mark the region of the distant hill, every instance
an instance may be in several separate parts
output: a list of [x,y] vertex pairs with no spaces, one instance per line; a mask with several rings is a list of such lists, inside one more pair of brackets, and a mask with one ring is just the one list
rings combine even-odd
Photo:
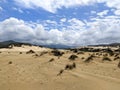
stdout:
[[24,43],[18,42],[11,40],[6,41],[0,42],[0,48],[9,48],[10,45],[12,45],[20,47],[22,45],[27,45],[31,46],[31,45],[43,47],[52,48],[61,49],[74,48],[73,46],[69,46],[57,44],[55,46],[54,44],[48,45],[36,45],[28,43]]
[[77,47],[73,46],[70,46],[58,44],[55,45],[53,44],[49,45],[42,45],[45,47],[51,48],[62,49],[75,48]]
[[90,46],[100,46],[107,47],[105,46],[115,47],[119,46],[120,48],[120,43],[113,43],[109,44],[104,44],[92,45],[87,45]]
[[[43,46],[39,45],[36,45],[28,43],[18,42],[11,40],[6,41],[0,42],[0,48],[9,48],[10,45],[13,45],[19,47],[22,45],[27,45],[31,46],[32,45],[42,47],[52,48],[61,49],[75,48],[77,47],[73,46],[70,46],[58,44],[54,45],[55,44],[47,45],[41,45]],[[109,46],[113,47],[120,46],[120,43],[112,43],[110,44],[106,44],[92,45],[87,45],[90,46],[96,46],[94,47],[103,46],[104,47]]]
[[20,47],[22,45],[27,45],[31,46],[31,44],[27,43],[23,43],[14,41],[12,40],[8,40],[10,41],[6,41],[0,42],[0,48],[9,48],[10,45],[12,45]]

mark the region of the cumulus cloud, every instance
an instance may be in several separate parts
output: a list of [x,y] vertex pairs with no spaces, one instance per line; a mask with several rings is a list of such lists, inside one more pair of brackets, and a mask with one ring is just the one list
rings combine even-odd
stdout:
[[[0,22],[0,41],[7,40],[12,40],[23,41],[38,44],[45,45],[54,44],[58,44],[72,46],[76,46],[92,44],[109,43],[116,42],[120,42],[120,34],[119,36],[120,30],[119,31],[120,25],[120,21],[119,17],[115,16],[106,16],[105,18],[101,19],[97,18],[93,18],[92,21],[93,22],[87,22],[89,21],[84,22],[75,18],[65,21],[69,24],[60,29],[59,28],[47,30],[45,29],[46,27],[41,24],[43,23],[26,22],[22,20],[15,18],[12,17]],[[48,21],[50,22],[49,19]]]

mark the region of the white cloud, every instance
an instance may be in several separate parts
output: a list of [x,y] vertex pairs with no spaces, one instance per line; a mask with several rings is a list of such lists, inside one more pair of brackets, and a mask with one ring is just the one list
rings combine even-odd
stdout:
[[116,10],[114,12],[115,15],[120,15],[120,9]]
[[12,9],[19,12],[20,13],[24,13],[24,11],[23,10],[19,8],[13,7]]
[[98,12],[94,11],[91,11],[91,14],[96,14]]
[[105,1],[107,6],[113,8],[120,9],[120,0],[113,0],[115,1],[111,0],[103,0]]
[[99,15],[97,16],[103,17],[103,16],[108,14],[109,10],[105,10],[96,14]]
[[0,6],[0,13],[3,9],[2,6],[1,8]]
[[33,43],[42,44],[55,44],[70,45],[74,45],[76,46],[90,44],[107,43],[116,42],[120,42],[120,29],[119,31],[120,25],[120,21],[119,17],[115,16],[106,16],[106,17],[102,19],[96,18],[92,19],[95,21],[89,22],[87,21],[84,23],[81,21],[75,18],[72,19],[67,21],[67,22],[69,25],[62,27],[64,28],[59,29],[59,28],[47,30],[44,28],[47,28],[43,26],[42,23],[26,22],[22,20],[20,20],[16,18],[10,18],[0,22],[0,41],[7,40],[12,40],[25,41]]
[[59,21],[64,22],[68,21],[67,20],[66,18],[63,18]]

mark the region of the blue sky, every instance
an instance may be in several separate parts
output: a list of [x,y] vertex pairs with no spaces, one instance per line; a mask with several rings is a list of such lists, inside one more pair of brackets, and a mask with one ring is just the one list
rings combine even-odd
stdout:
[[116,42],[120,42],[120,29],[119,31],[120,25],[120,1],[118,0],[67,0],[0,0],[0,41],[9,40],[13,40],[27,42],[44,45],[58,44],[62,45],[77,46],[92,44],[111,43]]

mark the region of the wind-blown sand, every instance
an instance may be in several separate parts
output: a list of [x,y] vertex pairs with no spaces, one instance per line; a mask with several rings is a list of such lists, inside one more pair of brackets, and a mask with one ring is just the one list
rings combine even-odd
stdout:
[[[47,48],[33,47],[25,46],[23,47],[14,47],[11,49],[0,49],[0,90],[120,90],[120,68],[117,67],[119,60],[113,61],[101,61],[102,57],[103,56],[97,57],[91,62],[89,63],[82,62],[86,59],[81,59],[82,57],[87,58],[91,53],[85,52],[87,53],[76,55],[79,57],[74,61],[72,61],[68,60],[69,56],[73,54],[73,52],[61,50],[65,52],[65,54],[59,58],[55,56],[50,53],[51,50]],[[77,67],[72,70],[64,70],[62,74],[57,76],[60,70],[64,69],[67,64],[70,64],[74,62],[75,62]],[[26,54],[27,50],[28,51],[32,49],[37,53],[30,54]],[[45,52],[48,51],[48,53],[43,53],[45,54],[41,55],[41,52]],[[53,58],[55,59],[51,62],[48,61],[51,59]],[[113,59],[113,56],[109,58]],[[22,52],[21,54],[19,53]],[[35,55],[37,54],[38,56]]]

